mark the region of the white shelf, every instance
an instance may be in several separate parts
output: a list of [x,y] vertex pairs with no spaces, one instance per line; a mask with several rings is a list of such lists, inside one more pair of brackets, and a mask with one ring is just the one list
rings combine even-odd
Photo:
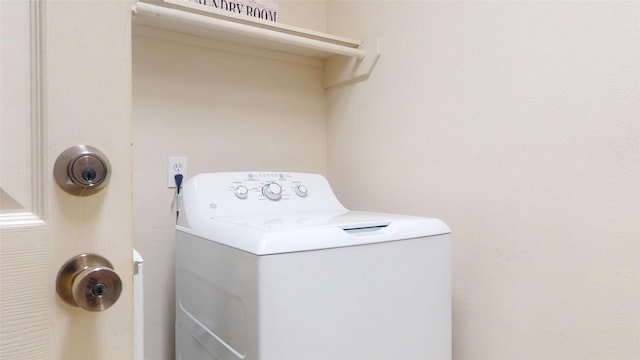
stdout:
[[320,58],[327,58],[333,55],[341,55],[360,59],[364,57],[364,51],[360,48],[362,41],[355,40],[272,22],[252,19],[226,12],[209,10],[205,12],[197,9],[197,5],[190,6],[186,5],[180,6],[164,2],[147,3],[139,1],[133,8],[133,22],[137,24],[231,42],[301,55]]
[[381,54],[380,38],[375,38],[365,42],[277,23],[260,20],[214,9],[202,11],[197,4],[182,3],[178,6],[168,1],[138,2],[132,7],[133,23],[145,26],[217,40],[325,60],[325,73],[324,80],[325,88],[349,82],[358,81],[368,77]]

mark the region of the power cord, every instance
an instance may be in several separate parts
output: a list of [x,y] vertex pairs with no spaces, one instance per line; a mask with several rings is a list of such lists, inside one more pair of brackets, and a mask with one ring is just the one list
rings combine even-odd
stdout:
[[180,198],[180,192],[181,186],[183,179],[183,175],[181,174],[177,174],[174,176],[176,187],[176,222],[178,219],[179,215],[179,211],[181,207],[182,202]]

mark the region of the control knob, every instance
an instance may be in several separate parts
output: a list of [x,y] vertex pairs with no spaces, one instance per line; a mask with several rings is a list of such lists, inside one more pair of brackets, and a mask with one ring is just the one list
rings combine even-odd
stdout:
[[295,189],[296,194],[301,197],[306,197],[308,194],[308,190],[306,186],[304,185],[298,185]]
[[240,199],[246,199],[248,195],[248,191],[247,187],[243,185],[240,185],[236,187],[234,191],[236,197]]
[[276,183],[272,182],[271,183],[265,184],[262,189],[262,192],[264,196],[271,200],[276,201],[281,200],[282,190],[281,186]]

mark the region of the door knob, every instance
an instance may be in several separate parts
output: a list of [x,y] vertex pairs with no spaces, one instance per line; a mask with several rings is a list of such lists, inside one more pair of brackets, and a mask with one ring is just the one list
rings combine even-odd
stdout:
[[56,290],[59,296],[68,304],[77,307],[81,307],[86,310],[94,312],[106,310],[114,304],[118,299],[122,290],[122,283],[120,278],[109,261],[99,255],[86,253],[74,257],[65,263],[58,273],[56,284]]
[[77,145],[64,150],[58,157],[54,165],[54,177],[59,186],[66,191],[74,195],[83,196],[94,194],[103,188],[107,183],[110,176],[110,165],[106,156],[99,150],[94,147],[86,145]]

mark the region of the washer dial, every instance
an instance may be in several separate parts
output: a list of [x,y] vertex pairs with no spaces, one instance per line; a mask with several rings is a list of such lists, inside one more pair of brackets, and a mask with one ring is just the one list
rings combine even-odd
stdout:
[[264,196],[271,200],[276,201],[280,200],[282,195],[282,189],[280,185],[274,182],[270,182],[272,183],[265,184],[262,189],[262,192]]
[[248,191],[249,192],[247,187],[243,185],[240,185],[236,187],[234,191],[235,196],[240,199],[246,199],[248,195]]
[[295,192],[296,194],[301,197],[306,197],[308,194],[308,190],[306,186],[304,185],[298,185],[297,187],[296,185]]

